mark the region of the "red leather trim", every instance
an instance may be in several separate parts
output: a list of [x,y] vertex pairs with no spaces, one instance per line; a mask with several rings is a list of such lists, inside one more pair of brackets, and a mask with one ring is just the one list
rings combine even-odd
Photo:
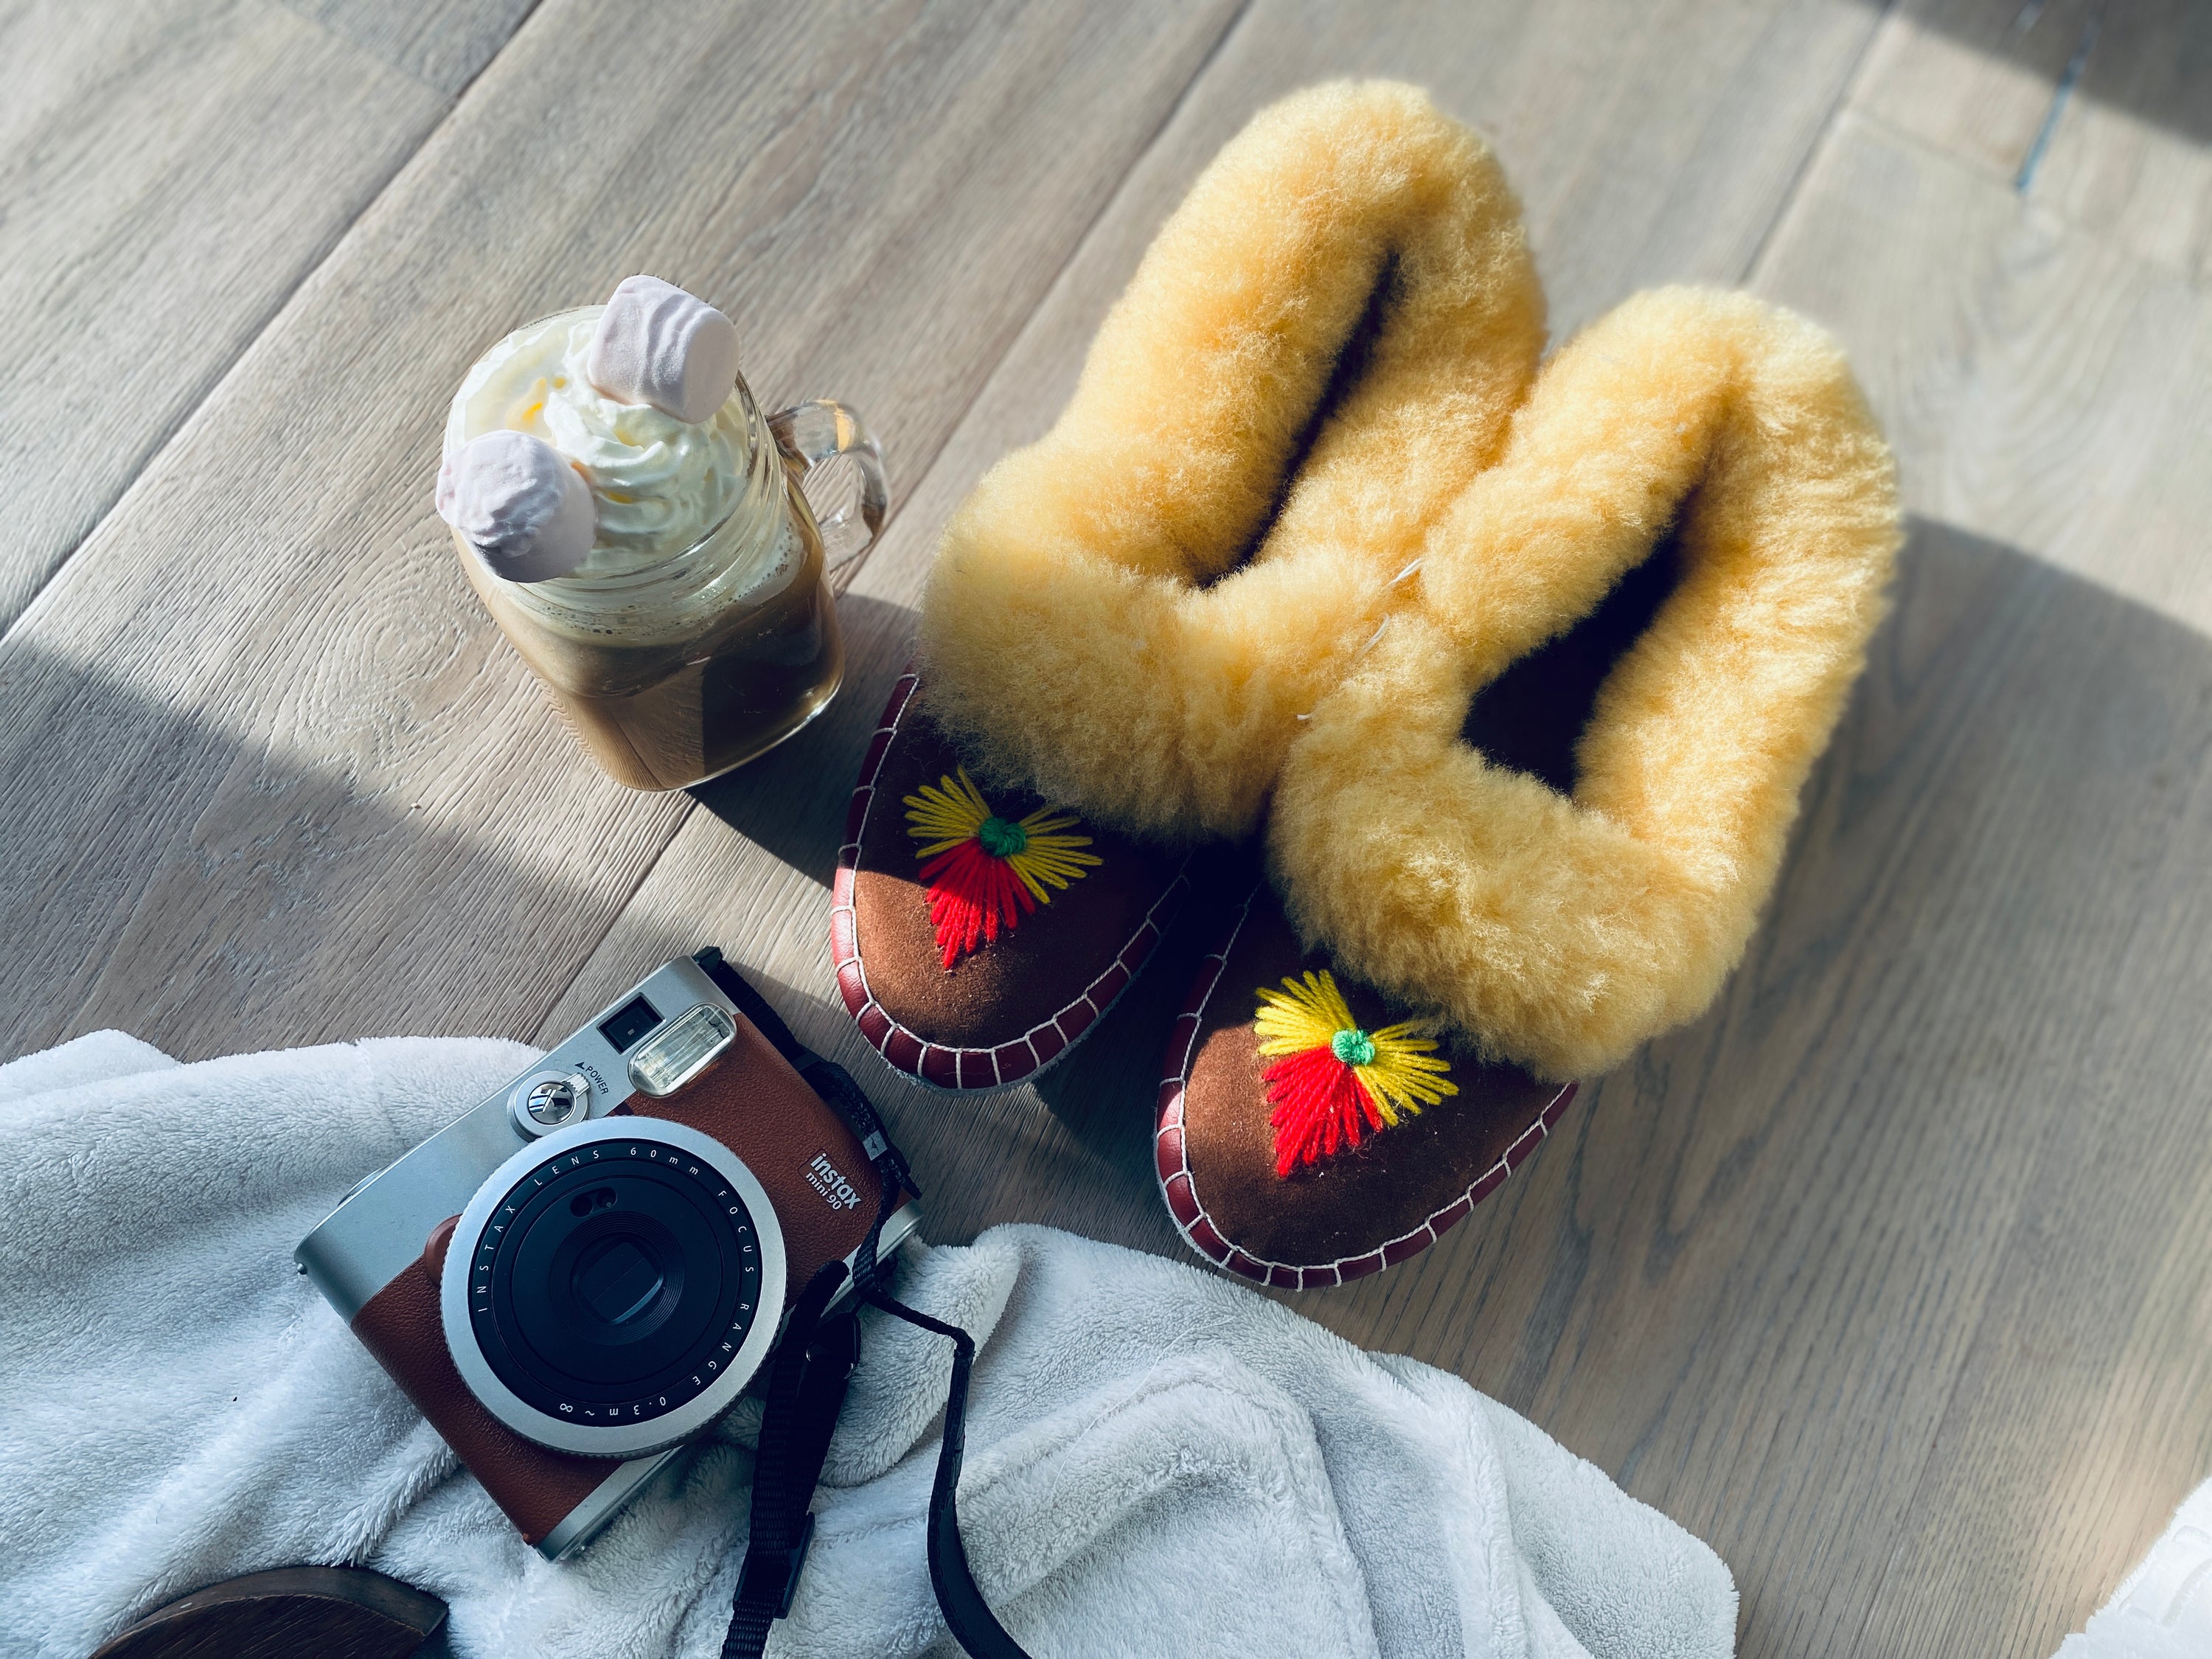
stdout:
[[1205,1259],[1257,1283],[1294,1288],[1327,1287],[1371,1274],[1415,1255],[1466,1216],[1522,1163],[1550,1131],[1578,1091],[1578,1084],[1568,1083],[1494,1165],[1483,1171],[1462,1194],[1423,1219],[1419,1224],[1362,1255],[1327,1263],[1294,1264],[1257,1259],[1222,1234],[1199,1194],[1183,1142],[1183,1101],[1206,1012],[1258,888],[1239,906],[1222,944],[1202,961],[1185,1006],[1170,1032],[1156,1115],[1154,1170],[1163,1200],[1185,1243]]

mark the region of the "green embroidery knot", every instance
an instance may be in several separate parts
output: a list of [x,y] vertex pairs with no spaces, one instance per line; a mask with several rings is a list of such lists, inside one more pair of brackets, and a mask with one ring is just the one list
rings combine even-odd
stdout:
[[986,818],[977,830],[976,837],[984,850],[994,857],[1006,860],[1023,852],[1027,846],[1028,832],[1020,823],[1007,820],[994,815]]
[[1376,1048],[1372,1038],[1363,1030],[1355,1028],[1336,1030],[1331,1039],[1331,1051],[1338,1060],[1349,1066],[1360,1066],[1372,1064],[1376,1056]]

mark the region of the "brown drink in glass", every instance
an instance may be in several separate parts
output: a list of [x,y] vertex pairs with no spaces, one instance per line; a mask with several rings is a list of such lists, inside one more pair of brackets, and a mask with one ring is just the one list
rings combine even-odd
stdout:
[[[601,767],[620,783],[647,791],[683,788],[744,763],[796,732],[828,705],[841,683],[844,659],[832,588],[858,564],[883,517],[884,479],[873,442],[847,410],[817,402],[764,417],[740,377],[713,417],[690,426],[652,409],[623,407],[576,383],[579,356],[601,309],[587,307],[518,330],[479,361],[455,399],[446,440],[448,456],[494,427],[532,433],[556,447],[592,489],[599,519],[592,553],[576,570],[545,580],[511,581],[495,573],[458,528],[455,544],[470,583]],[[865,523],[867,541],[833,568],[823,531],[799,483],[813,465],[849,455],[860,478],[854,514]]]

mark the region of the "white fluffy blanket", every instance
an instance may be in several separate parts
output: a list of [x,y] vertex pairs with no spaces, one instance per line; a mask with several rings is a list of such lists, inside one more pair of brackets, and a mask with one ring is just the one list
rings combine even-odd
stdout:
[[2068,1637],[2056,1659],[2203,1659],[2212,1651],[2212,1480],[2207,1480],[2185,1499],[2151,1550],[2080,1633]]
[[[447,1600],[453,1653],[616,1658],[718,1653],[741,1553],[756,1417],[744,1406],[572,1565],[539,1560],[291,1265],[290,1249],[348,1186],[485,1094],[532,1056],[507,1042],[394,1039],[180,1065],[120,1033],[99,1033],[0,1071],[0,1654],[76,1656],[155,1604],[223,1577],[294,1562],[364,1562]],[[1268,1300],[1194,1268],[1032,1226],[996,1228],[969,1246],[908,1251],[901,1292],[980,1340],[961,1516],[975,1576],[1012,1632],[1042,1659],[1116,1656],[1385,1655],[1698,1659],[1733,1650],[1735,1590],[1714,1553],[1512,1413],[1429,1366],[1364,1354]],[[876,1322],[831,1454],[809,1567],[770,1653],[882,1657],[951,1650],[927,1583],[922,1530],[950,1350],[903,1326]]]

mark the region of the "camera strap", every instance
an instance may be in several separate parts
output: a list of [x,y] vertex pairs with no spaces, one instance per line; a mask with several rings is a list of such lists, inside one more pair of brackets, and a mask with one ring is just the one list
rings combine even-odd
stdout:
[[951,1633],[972,1659],[1030,1659],[1000,1624],[973,1579],[958,1528],[956,1496],[964,1450],[965,1412],[975,1345],[966,1330],[928,1316],[896,1300],[881,1287],[876,1251],[882,1227],[899,1202],[900,1184],[887,1174],[876,1222],[855,1257],[854,1276],[856,1296],[884,1314],[953,1342],[954,1352],[937,1468],[930,1501],[927,1557],[933,1588]]
[[793,1305],[770,1377],[756,1461],[749,1540],[723,1652],[726,1659],[760,1659],[770,1625],[788,1612],[811,1540],[812,1517],[808,1510],[860,1350],[859,1330],[850,1314],[824,1322],[823,1312],[847,1276],[843,1262],[832,1262],[814,1274]]
[[[793,1302],[770,1377],[757,1456],[750,1535],[723,1659],[760,1659],[770,1626],[789,1610],[812,1535],[811,1502],[860,1350],[860,1331],[850,1313],[824,1321],[823,1312],[849,1275],[845,1262],[831,1262],[817,1272]],[[995,1617],[973,1579],[958,1528],[956,1494],[964,1452],[965,1412],[976,1346],[965,1330],[919,1312],[892,1297],[883,1285],[878,1254],[883,1228],[908,1192],[921,1192],[872,1104],[843,1069],[801,1046],[781,1017],[713,946],[693,959],[854,1132],[879,1176],[880,1194],[875,1218],[848,1271],[854,1297],[888,1316],[953,1342],[954,1356],[929,1515],[927,1558],[932,1586],[949,1630],[971,1659],[1030,1659]]]

